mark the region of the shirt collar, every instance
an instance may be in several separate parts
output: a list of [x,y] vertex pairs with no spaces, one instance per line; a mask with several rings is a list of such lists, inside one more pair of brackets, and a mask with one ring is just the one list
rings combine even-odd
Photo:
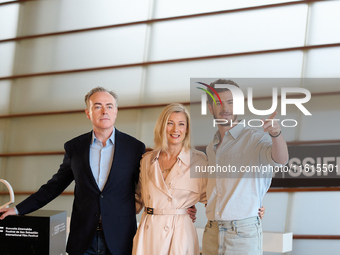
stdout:
[[[244,125],[242,125],[238,123],[238,124],[231,129],[229,131],[231,135],[232,135],[234,139],[237,139],[244,129],[245,128]],[[241,119],[240,123],[242,121]]]
[[[108,143],[113,145],[115,141],[115,128],[113,128],[113,131],[111,135],[108,140]],[[93,145],[98,140],[95,135],[94,131],[92,131],[92,136],[91,145]]]
[[[183,147],[177,158],[178,159],[182,162],[187,166],[191,165],[190,164],[190,153],[186,152],[185,151]],[[159,155],[161,151],[162,150],[154,150],[152,153],[150,163],[151,161],[151,164],[155,162],[155,161],[159,159]]]
[[[244,129],[245,128],[243,124],[242,126],[240,123],[242,120],[238,122],[239,123],[230,129],[231,130],[226,131],[225,136],[228,133],[230,133],[233,138],[236,139],[237,139]],[[213,142],[214,144],[218,144],[220,142],[221,138],[221,136],[219,131],[218,129],[216,133],[215,133]]]

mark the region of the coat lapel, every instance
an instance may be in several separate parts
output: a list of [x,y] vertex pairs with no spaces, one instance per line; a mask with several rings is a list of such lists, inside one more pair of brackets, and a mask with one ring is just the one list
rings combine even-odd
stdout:
[[155,150],[151,153],[149,169],[146,169],[146,171],[150,180],[151,180],[158,189],[168,196],[172,197],[169,191],[163,178],[163,176],[160,168],[158,158],[159,160],[159,155],[160,151],[159,150]]
[[166,179],[166,183],[173,183],[178,179],[183,176],[184,173],[183,172],[180,166],[178,160],[175,165],[173,167]]
[[167,183],[173,183],[184,175],[184,172],[188,167],[190,163],[190,153],[185,152],[183,148],[182,150],[178,156],[176,164],[175,164],[167,177],[166,182]]

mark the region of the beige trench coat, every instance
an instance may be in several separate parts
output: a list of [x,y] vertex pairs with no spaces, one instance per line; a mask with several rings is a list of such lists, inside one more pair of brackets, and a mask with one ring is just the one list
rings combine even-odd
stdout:
[[[158,159],[160,151],[156,150],[143,155],[141,162],[139,185],[140,193],[136,190],[142,200],[138,205],[158,209],[181,209],[188,208],[194,205],[198,202],[206,203],[206,197],[205,193],[206,187],[206,179],[200,178],[190,178],[190,164],[207,166],[207,158],[204,153],[194,150],[190,152],[181,151],[179,155],[176,163],[164,181]],[[188,214],[168,215],[153,215],[147,214],[144,209],[133,243],[133,255],[199,255],[199,244],[196,229]]]

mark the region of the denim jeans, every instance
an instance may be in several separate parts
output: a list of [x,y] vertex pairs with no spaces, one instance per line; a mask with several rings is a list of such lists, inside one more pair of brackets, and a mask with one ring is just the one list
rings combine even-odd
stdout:
[[103,230],[97,230],[93,240],[90,247],[86,253],[83,255],[112,255],[109,250],[106,243],[104,236]]
[[262,242],[262,229],[261,220],[257,217],[252,217],[246,219],[234,221],[208,221],[204,231],[203,238],[203,255],[263,255]]

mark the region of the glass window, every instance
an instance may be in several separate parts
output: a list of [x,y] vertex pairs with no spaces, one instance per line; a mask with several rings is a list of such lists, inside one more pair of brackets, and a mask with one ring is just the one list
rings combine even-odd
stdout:
[[117,24],[127,23],[146,20],[148,19],[149,4],[150,0],[129,0],[125,1],[115,0],[103,0],[99,1],[85,0],[62,0],[61,9],[61,13],[59,27],[60,31],[75,29],[110,25]]
[[140,131],[141,135],[140,137],[147,147],[153,147],[154,145],[153,138],[154,140],[154,130],[156,122],[160,114],[163,109],[163,107],[158,107],[156,108],[142,109],[141,112],[141,126]]
[[303,46],[305,35],[307,11],[307,4],[295,6],[288,6],[280,8],[274,8],[210,16],[179,20],[155,23],[152,26],[150,60],[160,60],[223,54],[264,50],[290,47]]
[[17,32],[18,13],[19,11],[19,4],[8,4],[10,5],[6,5],[0,6],[0,25],[1,23],[0,30],[0,40],[11,38],[15,37]]
[[104,66],[119,65],[131,63],[139,63],[143,60],[146,25],[138,25],[129,27],[103,30],[57,36],[46,37],[21,41],[17,48],[20,53],[20,57],[26,61],[21,62],[16,70],[17,73],[23,73],[55,71],[59,70],[78,69]]
[[[5,151],[5,147],[8,143],[9,132],[8,129],[10,121],[7,119],[2,119],[1,117],[0,122],[0,153],[4,153]],[[2,161],[1,160],[4,159],[0,157],[0,167],[5,165],[2,165]]]
[[140,114],[140,110],[136,109],[131,109],[129,110],[118,110],[118,115],[115,123],[115,127],[119,130],[132,136],[138,139],[141,139],[141,134],[140,130],[141,128],[141,124],[143,121]]
[[255,1],[249,0],[227,1],[223,0],[212,0],[208,1],[204,0],[174,0],[170,1],[166,0],[157,0],[155,3],[155,18],[171,17],[176,16],[188,15],[192,14],[212,12],[224,10],[228,10],[256,6],[273,4],[287,2],[291,2],[296,1],[284,0],[259,0]]
[[335,77],[339,78],[340,76],[339,68],[340,64],[340,47],[332,47],[330,48],[316,49],[310,50],[306,53],[305,76],[307,78],[319,78],[323,77],[326,78],[331,77],[335,78]]
[[340,1],[323,1],[319,2],[311,3],[310,27],[308,45],[322,44],[337,43],[340,41],[340,34],[338,30],[340,26],[340,17],[339,13],[340,5]]
[[3,76],[11,76],[12,74],[13,64],[15,49],[15,43],[13,42],[8,42],[4,43],[0,43],[0,77]]
[[1,81],[0,82],[0,115],[4,115],[9,113],[10,98],[11,86],[11,81],[9,80],[3,80]]
[[140,101],[140,85],[142,73],[142,67],[126,68],[79,73],[48,76],[41,76],[29,78],[16,79],[13,83],[12,88],[13,95],[10,108],[12,113],[42,112],[51,111],[77,110],[85,108],[84,97],[93,87],[101,86],[113,90],[118,94],[118,102],[119,106],[134,105],[138,105]]
[[[9,181],[12,186],[14,191],[36,191],[40,186],[48,181],[57,171],[59,167],[62,162],[63,156],[61,155],[57,155],[55,156],[40,156],[18,157],[12,157],[8,158],[7,163],[7,169],[5,178]],[[15,196],[16,204],[18,203],[16,194]]]
[[[25,152],[48,151],[63,151],[65,142],[81,134],[92,130],[92,125],[84,113],[77,113],[73,114],[67,114],[43,116],[25,117],[11,119],[10,131],[8,135],[10,142],[7,147],[7,152]],[[31,157],[25,157],[27,161]]]
[[174,63],[158,65],[150,65],[147,70],[147,77],[144,96],[144,104],[160,103],[178,101],[176,102],[188,102],[190,99],[190,78],[201,77],[227,77],[252,78],[295,77],[300,77],[301,73],[303,55],[302,51],[294,51],[292,52],[286,52],[270,54],[264,54],[225,58],[221,58],[205,60]]
[[147,20],[149,8],[149,0],[129,0],[125,1],[115,0],[103,0],[99,1],[83,0],[61,0],[59,1],[26,1],[20,5],[22,5],[22,9],[21,14],[24,19],[21,24],[24,29],[20,30],[20,35],[38,34],[65,31],[90,28],[94,27],[103,26]]

